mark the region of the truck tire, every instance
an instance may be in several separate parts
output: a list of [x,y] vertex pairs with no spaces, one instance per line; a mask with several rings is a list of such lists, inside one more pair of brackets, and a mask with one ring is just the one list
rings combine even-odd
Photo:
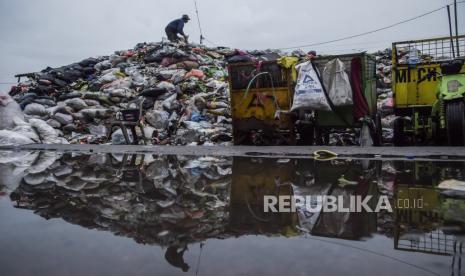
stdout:
[[446,129],[448,140],[448,144],[451,146],[461,146],[465,145],[465,105],[463,101],[455,101],[447,104],[446,109]]
[[393,133],[393,144],[396,146],[404,146],[405,139],[404,124],[404,120],[401,118],[397,118],[394,120]]
[[431,124],[432,133],[433,145],[436,146],[440,146],[445,144],[445,137],[441,131],[440,126],[439,118],[435,118],[433,117]]

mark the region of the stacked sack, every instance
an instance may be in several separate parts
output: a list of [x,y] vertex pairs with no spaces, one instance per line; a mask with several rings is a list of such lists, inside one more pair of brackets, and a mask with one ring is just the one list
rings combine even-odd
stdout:
[[9,93],[18,103],[26,117],[43,120],[56,131],[59,136],[65,138],[71,143],[106,143],[110,125],[117,117],[121,110],[135,107],[128,104],[133,100],[143,98],[144,133],[138,133],[145,137],[146,142],[156,144],[198,144],[229,143],[231,139],[231,116],[227,81],[226,58],[251,57],[249,53],[223,48],[208,48],[198,45],[175,44],[163,43],[142,43],[130,50],[118,51],[109,56],[90,58],[60,68],[47,68],[38,73],[24,74],[29,79],[13,87]]

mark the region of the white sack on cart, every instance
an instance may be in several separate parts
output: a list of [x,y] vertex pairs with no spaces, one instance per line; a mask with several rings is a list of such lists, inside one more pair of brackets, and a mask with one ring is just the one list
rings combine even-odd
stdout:
[[345,71],[345,67],[343,62],[337,58],[331,60],[326,64],[324,68],[322,77],[324,86],[327,92],[330,99],[335,106],[345,106],[353,104],[353,95],[348,75]]
[[311,62],[307,61],[296,66],[299,73],[298,75],[297,82],[294,95],[293,104],[291,110],[305,109],[312,110],[319,110],[330,111],[331,109],[328,103],[325,95],[323,89],[321,82],[319,80],[317,73],[313,67]]

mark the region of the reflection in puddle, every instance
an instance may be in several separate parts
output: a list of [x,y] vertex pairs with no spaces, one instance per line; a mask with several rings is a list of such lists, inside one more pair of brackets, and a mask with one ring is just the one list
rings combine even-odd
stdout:
[[[11,153],[3,152],[0,158],[0,189],[5,197],[9,194],[13,207],[32,210],[38,215],[47,219],[60,218],[69,223],[128,237],[141,244],[155,245],[163,247],[165,261],[180,271],[192,271],[193,264],[184,259],[185,252],[194,244],[202,245],[209,239],[225,239],[251,235],[271,237],[322,237],[330,240],[363,241],[358,247],[368,244],[376,235],[391,239],[391,245],[382,249],[410,252],[410,262],[422,253],[447,256],[447,266],[439,267],[439,274],[460,272],[465,226],[465,202],[461,189],[439,189],[444,181],[452,179],[458,183],[464,180],[465,162],[423,162],[346,160],[317,161],[310,159],[287,159],[238,157],[230,158],[173,156],[59,153],[53,152]],[[393,206],[397,206],[392,213],[385,210],[379,213],[359,212],[310,213],[303,211],[284,213],[264,212],[264,195],[333,195],[348,199],[352,196],[371,196],[375,198],[387,195]],[[401,208],[398,203],[411,204],[408,208]]]

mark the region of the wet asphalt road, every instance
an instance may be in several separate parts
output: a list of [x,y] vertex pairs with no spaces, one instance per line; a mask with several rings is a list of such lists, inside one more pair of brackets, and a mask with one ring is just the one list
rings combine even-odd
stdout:
[[199,155],[222,156],[264,156],[305,158],[312,157],[317,150],[328,150],[335,153],[340,157],[345,157],[379,159],[465,159],[465,147],[359,147],[351,146],[347,147],[307,146],[204,146],[150,146],[128,145],[58,145],[32,144],[12,147],[8,146],[1,146],[0,150],[50,150],[63,151],[96,152],[109,153],[113,152],[126,153],[148,153],[164,155]]

